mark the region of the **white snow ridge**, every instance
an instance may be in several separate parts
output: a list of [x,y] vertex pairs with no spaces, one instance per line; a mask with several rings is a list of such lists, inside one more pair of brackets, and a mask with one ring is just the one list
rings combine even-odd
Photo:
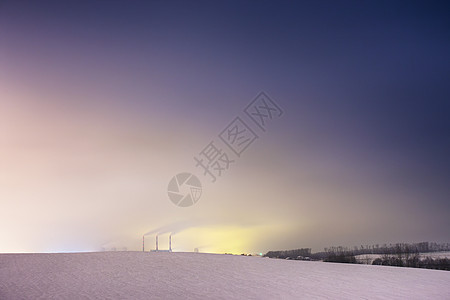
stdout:
[[171,299],[450,299],[450,272],[445,271],[380,266],[340,264],[317,262],[295,261],[228,255],[188,253],[101,252],[97,253],[53,254],[0,254],[0,299]]

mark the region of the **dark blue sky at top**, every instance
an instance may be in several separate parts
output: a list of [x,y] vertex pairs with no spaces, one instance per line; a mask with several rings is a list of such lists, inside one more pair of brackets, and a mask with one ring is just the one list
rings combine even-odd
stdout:
[[[333,155],[363,160],[380,159],[398,163],[398,176],[407,178],[407,185],[420,189],[420,184],[439,190],[438,198],[431,200],[447,206],[450,195],[450,3],[445,1],[157,1],[29,1],[4,1],[0,6],[0,17],[6,19],[6,32],[13,39],[22,40],[16,45],[33,45],[30,49],[18,50],[24,57],[32,49],[50,56],[66,58],[78,52],[97,58],[100,66],[117,63],[130,72],[123,83],[143,92],[150,82],[156,94],[167,94],[172,100],[161,103],[145,94],[125,101],[123,105],[141,107],[150,110],[160,106],[167,106],[181,113],[187,110],[192,118],[199,119],[207,115],[221,126],[230,114],[221,119],[223,110],[231,106],[230,112],[238,110],[260,90],[264,90],[277,99],[288,113],[283,126],[290,143],[297,151],[308,151],[302,143],[324,149],[324,155]],[[48,41],[57,49],[49,50]]]

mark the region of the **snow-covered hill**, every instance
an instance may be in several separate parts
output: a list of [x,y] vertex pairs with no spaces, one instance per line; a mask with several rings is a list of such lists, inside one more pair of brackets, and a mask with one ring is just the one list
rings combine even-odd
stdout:
[[379,266],[340,264],[270,259],[265,258],[225,255],[190,253],[99,252],[99,253],[53,254],[0,254],[0,299],[169,299],[360,299],[450,299],[450,272],[445,271]]

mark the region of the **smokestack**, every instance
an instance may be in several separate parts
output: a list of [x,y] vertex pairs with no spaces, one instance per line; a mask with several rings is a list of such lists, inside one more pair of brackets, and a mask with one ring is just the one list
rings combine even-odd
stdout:
[[156,235],[156,251],[158,251],[158,235]]
[[171,233],[169,236],[169,252],[172,252],[171,243]]
[[145,252],[145,247],[144,240],[144,236],[143,234],[142,241],[142,245],[143,249],[142,247],[143,252]]

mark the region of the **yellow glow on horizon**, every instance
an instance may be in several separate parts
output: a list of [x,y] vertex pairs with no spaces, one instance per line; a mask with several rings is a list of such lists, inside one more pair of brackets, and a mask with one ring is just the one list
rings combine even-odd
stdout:
[[[281,230],[280,226],[277,227],[265,225],[251,226],[225,226],[203,227],[191,228],[175,236],[176,244],[182,244],[185,251],[192,251],[196,248],[198,248],[199,252],[220,253],[240,254],[245,253],[258,253],[261,251],[252,251],[259,239],[269,232],[271,233],[275,230]],[[188,245],[190,245],[192,249],[189,249]]]

